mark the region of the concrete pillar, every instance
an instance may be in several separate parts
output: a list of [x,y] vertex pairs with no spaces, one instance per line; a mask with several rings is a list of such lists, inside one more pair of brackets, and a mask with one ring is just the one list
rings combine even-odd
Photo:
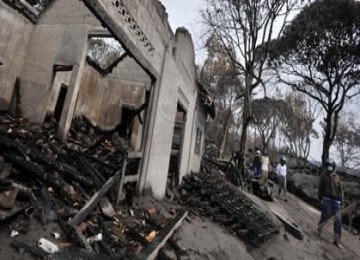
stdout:
[[58,130],[58,134],[65,143],[67,138],[67,137],[71,124],[73,116],[75,111],[77,98],[79,91],[81,81],[85,66],[88,43],[87,45],[88,41],[86,37],[83,51],[79,65],[77,64],[73,66],[69,87],[66,97],[65,102],[60,121]]

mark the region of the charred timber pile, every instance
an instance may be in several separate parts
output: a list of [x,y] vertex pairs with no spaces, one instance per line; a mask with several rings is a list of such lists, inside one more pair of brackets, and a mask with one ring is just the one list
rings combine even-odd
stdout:
[[184,182],[179,189],[180,202],[189,207],[194,214],[198,214],[209,217],[215,221],[223,224],[229,231],[250,242],[258,241],[270,234],[278,232],[281,224],[268,212],[263,210],[241,190],[235,186],[219,173],[219,171],[210,164],[203,162],[202,169],[200,173],[184,177]]
[[[126,143],[117,131],[105,132],[95,128],[84,118],[74,118],[66,145],[56,138],[56,122],[50,119],[41,126],[28,123],[24,119],[12,117],[3,113],[0,117],[0,236],[7,239],[0,246],[0,255],[7,251],[16,254],[16,250],[26,253],[25,258],[29,259],[30,255],[38,259],[71,259],[94,259],[100,257],[106,259],[125,258],[138,255],[174,218],[168,217],[157,218],[156,210],[143,208],[129,209],[126,204],[116,212],[114,208],[121,176],[122,167],[127,155]],[[128,167],[125,174],[133,174],[134,168]],[[38,228],[31,233],[29,226]],[[39,232],[42,236],[38,237]]]

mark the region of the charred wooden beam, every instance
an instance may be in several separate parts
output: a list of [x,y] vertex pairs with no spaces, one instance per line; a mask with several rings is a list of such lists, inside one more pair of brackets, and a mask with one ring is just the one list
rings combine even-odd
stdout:
[[73,249],[72,250],[68,250],[64,252],[58,252],[52,255],[50,259],[59,260],[66,260],[70,259],[83,260],[97,260],[101,259],[112,260],[124,259],[120,256],[116,255],[89,253],[91,252],[85,252],[81,250],[77,250]]
[[13,209],[8,210],[4,210],[0,209],[0,222],[3,221],[8,220],[16,216],[24,211],[25,207],[26,206],[17,205],[12,208]]
[[59,216],[58,219],[59,224],[62,229],[67,237],[73,241],[77,246],[84,248],[88,251],[91,252],[93,251],[91,247],[87,241],[85,237],[81,232],[78,227],[75,227],[70,225],[66,222]]
[[89,187],[93,187],[93,181],[89,179],[84,177],[81,173],[72,168],[58,162],[54,160],[43,154],[40,150],[35,147],[31,147],[15,141],[8,137],[5,132],[0,132],[0,146],[14,151],[20,152],[24,157],[24,158],[29,157],[34,161],[43,165],[51,169],[53,169],[63,174],[72,180],[76,181]]
[[124,186],[125,176],[127,163],[127,159],[126,156],[123,162],[121,173],[121,179],[119,181],[119,186],[118,188],[116,201],[115,208],[118,209],[119,207],[120,201],[124,199],[125,198],[123,190]]
[[111,163],[109,162],[105,162],[97,158],[95,158],[91,155],[84,153],[83,156],[84,156],[90,160],[96,162],[96,164],[102,165],[103,166],[111,170],[116,171],[119,169],[119,166]]
[[28,173],[30,174],[37,179],[49,185],[62,192],[65,196],[69,197],[69,193],[72,189],[72,187],[59,176],[55,174],[50,174],[43,171],[37,166],[31,162],[25,160],[13,155],[7,154],[3,155],[15,165],[20,168],[24,170],[25,171],[21,171],[21,173]]
[[183,211],[176,216],[165,228],[161,230],[152,242],[145,247],[137,258],[151,260],[156,259],[156,257],[162,247],[164,247],[167,242],[171,237],[176,230],[180,227],[183,221],[186,217],[188,213],[187,211]]
[[95,168],[87,158],[81,155],[80,156],[80,157],[85,167],[87,167],[88,171],[90,171],[94,173],[94,174],[102,184],[106,182],[106,180],[102,174]]
[[38,149],[34,148],[31,148],[30,151],[29,156],[31,159],[44,165],[51,169],[53,169],[61,173],[66,177],[72,180],[80,183],[83,184],[88,187],[92,187],[94,182],[90,179],[83,176],[80,172],[75,169],[51,159],[41,153]]
[[90,164],[88,160],[87,160],[82,156],[80,154],[76,156],[79,160],[81,164],[85,169],[86,171],[91,177],[93,179],[94,185],[96,189],[100,189],[105,181],[103,183],[97,174],[93,170],[90,166],[89,164]]
[[69,224],[73,226],[77,226],[90,214],[100,201],[100,200],[113,186],[118,180],[119,176],[120,178],[120,173],[118,172],[105,183],[100,190],[97,191],[92,197],[84,206],[76,216],[69,221]]

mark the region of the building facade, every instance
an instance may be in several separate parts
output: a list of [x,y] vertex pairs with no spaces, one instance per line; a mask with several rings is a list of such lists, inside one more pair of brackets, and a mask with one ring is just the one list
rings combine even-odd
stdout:
[[[10,109],[15,100],[20,104],[22,116],[41,124],[48,115],[53,115],[59,122],[59,134],[65,141],[73,118],[77,116],[85,116],[95,125],[105,130],[114,128],[128,111],[136,109],[144,105],[145,109],[141,113],[142,120],[134,119],[131,136],[132,151],[129,155],[140,159],[138,173],[131,181],[136,181],[139,194],[148,193],[161,200],[165,195],[169,173],[169,167],[173,149],[177,149],[178,159],[177,183],[181,182],[182,177],[191,172],[199,171],[204,139],[204,130],[208,114],[212,114],[212,104],[203,100],[207,95],[206,91],[197,83],[193,42],[190,33],[184,28],[178,28],[175,33],[171,30],[164,7],[158,0],[55,0],[38,14],[30,6],[17,9],[13,2],[21,5],[23,1],[9,1],[1,0],[0,5],[0,110]],[[104,69],[89,59],[89,44],[91,39],[113,38],[121,44],[124,53],[112,63]],[[27,9],[29,13],[18,11]]]

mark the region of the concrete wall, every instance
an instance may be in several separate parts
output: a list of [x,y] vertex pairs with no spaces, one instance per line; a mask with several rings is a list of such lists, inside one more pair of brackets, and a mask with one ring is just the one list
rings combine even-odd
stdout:
[[154,100],[151,110],[151,114],[142,169],[141,181],[139,187],[140,191],[150,191],[155,198],[161,199],[165,196],[166,185],[177,105],[179,102],[186,112],[186,118],[180,164],[180,178],[196,167],[200,162],[195,160],[193,164],[188,163],[193,153],[192,144],[195,137],[197,114],[199,110],[195,110],[197,99],[197,90],[195,81],[194,49],[190,34],[184,29],[179,29],[174,36],[169,26],[165,11],[158,0],[84,0],[98,15],[113,33],[144,68],[151,73],[156,80],[154,91]]
[[127,56],[114,68],[113,72],[105,76],[102,75],[92,67],[86,64],[80,87],[79,96],[76,111],[76,115],[83,115],[90,119],[93,124],[107,130],[113,129],[120,121],[122,114],[122,106],[126,106],[132,108],[136,108],[145,102],[145,91],[150,89],[151,83],[151,79],[136,62],[135,60]]
[[0,1],[0,110],[4,110],[8,109],[12,96],[16,78],[19,77],[21,69],[23,65],[29,40],[33,29],[33,24],[16,11]]
[[[196,114],[195,124],[193,128],[193,135],[190,153],[191,155],[189,160],[190,170],[190,171],[194,172],[198,172],[200,168],[202,156],[204,151],[205,132],[206,120],[207,116],[206,112],[199,99],[198,99],[197,103]],[[195,154],[196,136],[197,131],[198,127],[202,133],[202,137],[201,143],[200,154]]]
[[52,90],[55,73],[54,66],[66,66],[72,68],[72,72],[70,77],[69,86],[65,101],[63,112],[60,121],[59,133],[65,136],[70,126],[74,112],[80,83],[85,63],[88,37],[89,32],[97,28],[102,28],[101,24],[84,4],[82,1],[63,0],[55,1],[40,17],[31,36],[24,65],[21,74],[21,83],[20,88],[22,108],[23,115],[35,122],[42,123],[52,100],[53,90]]
[[[186,112],[186,116],[180,166],[180,178],[192,170],[196,171],[199,161],[191,158],[194,153],[193,145],[200,111],[196,109],[197,103],[197,90],[195,82],[194,48],[191,36],[186,29],[179,29],[175,34],[171,31],[164,8],[158,0],[83,0],[102,22],[99,22],[82,1],[66,0],[57,0],[42,15],[31,36],[27,50],[27,54],[21,75],[21,84],[22,110],[25,116],[36,122],[42,122],[46,114],[53,107],[56,94],[58,84],[54,81],[54,65],[71,67],[70,79],[56,79],[56,81],[69,80],[69,86],[60,123],[62,133],[66,133],[74,113],[87,115],[95,124],[110,128],[117,124],[121,114],[121,105],[131,105],[144,100],[144,95],[137,95],[150,89],[150,85],[155,82],[151,89],[153,97],[150,106],[144,154],[141,166],[141,180],[139,186],[140,191],[150,190],[155,198],[162,199],[165,194],[177,104],[181,105]],[[101,28],[101,23],[110,30],[145,71],[151,74],[151,78],[144,73],[134,61],[126,59],[120,63],[110,75],[103,77],[85,63],[88,38],[92,31]]]
[[155,78],[160,75],[163,54],[165,45],[173,41],[173,36],[164,11],[161,7],[159,1],[153,0],[84,0],[98,15],[108,27],[128,49],[139,63],[143,65]]
[[[193,127],[196,113],[195,112],[197,92],[195,85],[194,73],[188,73],[186,64],[190,60],[182,59],[187,57],[187,52],[194,53],[192,45],[192,41],[189,33],[184,31],[178,31],[176,35],[178,41],[174,42],[174,46],[177,50],[175,56],[172,47],[167,53],[164,66],[163,77],[161,82],[157,106],[155,114],[155,122],[153,131],[150,140],[150,149],[148,153],[149,159],[147,167],[143,173],[146,179],[144,190],[150,190],[154,197],[162,199],[165,194],[167,177],[168,172],[171,148],[176,112],[178,102],[183,107],[186,112],[186,117],[180,161],[180,179],[189,172],[190,164],[189,166],[190,155],[194,154],[191,149],[191,145],[193,138]],[[194,60],[193,65],[188,67],[189,69],[194,68]]]

